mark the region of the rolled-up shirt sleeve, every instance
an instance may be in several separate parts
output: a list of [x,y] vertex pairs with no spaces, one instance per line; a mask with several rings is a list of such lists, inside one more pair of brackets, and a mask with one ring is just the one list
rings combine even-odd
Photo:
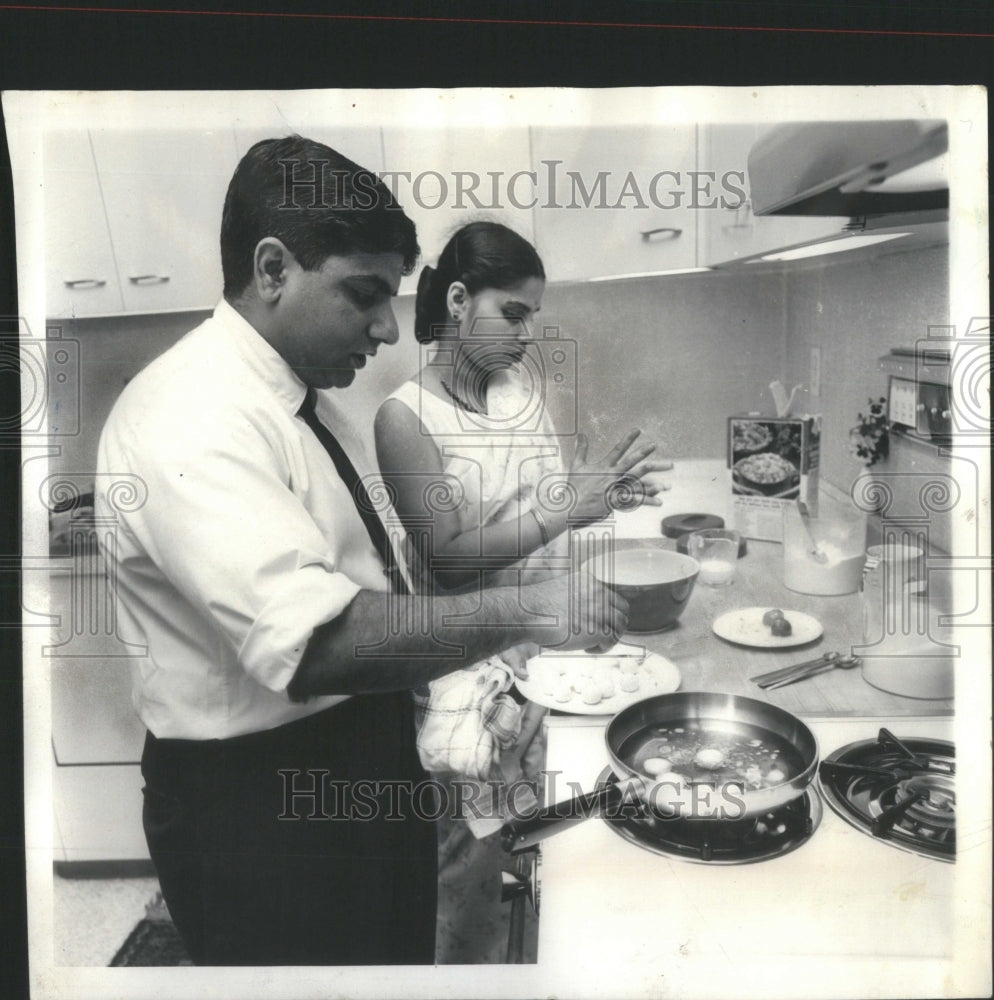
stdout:
[[139,509],[120,516],[121,527],[190,605],[208,620],[236,655],[242,668],[264,687],[284,694],[315,628],[339,616],[362,587],[341,570],[340,545],[322,531],[300,497],[308,488],[306,463],[293,452],[300,441],[268,439],[264,428],[220,411],[209,428],[184,426],[181,418],[168,429],[140,419],[102,444],[101,467],[140,476],[148,498]]

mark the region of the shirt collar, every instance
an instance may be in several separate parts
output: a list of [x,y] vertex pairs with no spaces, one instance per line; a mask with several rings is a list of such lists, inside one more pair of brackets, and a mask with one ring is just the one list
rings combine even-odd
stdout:
[[295,413],[300,409],[307,392],[307,387],[272,345],[232,306],[223,298],[214,309],[213,317],[242,360],[285,404],[291,413]]

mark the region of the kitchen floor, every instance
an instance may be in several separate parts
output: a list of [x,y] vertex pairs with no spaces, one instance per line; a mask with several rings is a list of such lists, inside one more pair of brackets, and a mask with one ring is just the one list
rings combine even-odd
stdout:
[[54,965],[59,966],[107,966],[137,923],[146,916],[146,907],[158,898],[159,884],[155,877],[98,879],[88,878],[66,878],[54,875]]

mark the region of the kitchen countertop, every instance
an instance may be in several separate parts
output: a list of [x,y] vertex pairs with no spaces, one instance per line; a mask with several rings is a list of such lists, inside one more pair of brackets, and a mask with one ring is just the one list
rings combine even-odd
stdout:
[[[797,715],[842,716],[865,715],[893,716],[952,715],[953,699],[929,700],[899,696],[877,689],[862,679],[860,668],[833,671],[772,691],[764,691],[748,679],[752,676],[814,658],[829,650],[847,653],[862,642],[862,614],[858,594],[833,597],[802,595],[783,586],[783,555],[780,543],[748,540],[748,553],[738,561],[735,579],[730,586],[713,588],[697,582],[688,604],[674,629],[651,635],[627,636],[625,641],[641,643],[672,661],[682,673],[681,690],[722,692],[764,699]],[[720,460],[692,460],[676,462],[673,470],[660,476],[671,488],[661,494],[663,507],[645,506],[636,511],[616,515],[613,532],[618,539],[649,539],[653,545],[675,550],[676,541],[662,536],[661,519],[672,514],[695,512],[718,514],[732,528],[731,493],[726,464]],[[714,634],[710,625],[722,612],[750,606],[773,606],[813,615],[823,624],[823,635],[811,644],[781,649],[757,649],[729,643]],[[948,630],[931,632],[933,638],[949,641]]]

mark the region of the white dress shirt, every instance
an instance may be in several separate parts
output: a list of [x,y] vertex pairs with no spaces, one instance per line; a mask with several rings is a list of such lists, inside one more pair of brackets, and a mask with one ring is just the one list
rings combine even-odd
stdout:
[[[98,447],[97,514],[117,518],[112,541],[103,546],[109,572],[116,579],[122,638],[145,645],[149,655],[139,659],[133,673],[133,702],[144,724],[159,738],[218,739],[268,729],[316,712],[346,697],[331,695],[296,703],[285,692],[314,629],[341,614],[361,589],[388,590],[382,563],[349,494],[327,453],[298,413],[307,389],[281,357],[232,307],[222,300],[213,315],[135,377],[115,403]],[[361,475],[374,471],[347,422],[327,395],[321,394],[316,408],[320,420],[333,431]],[[115,476],[140,476],[148,499],[134,511],[115,509],[109,496]]]

